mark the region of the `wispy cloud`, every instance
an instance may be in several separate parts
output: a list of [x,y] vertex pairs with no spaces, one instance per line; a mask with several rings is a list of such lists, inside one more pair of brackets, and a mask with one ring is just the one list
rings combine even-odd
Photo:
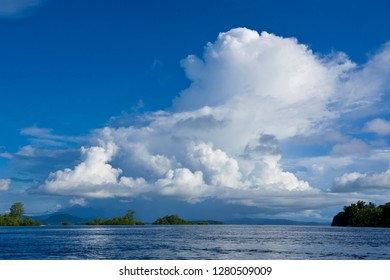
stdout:
[[376,133],[376,134],[384,136],[385,135],[390,135],[390,121],[385,120],[383,119],[377,118],[366,123],[365,128],[364,126],[364,131],[369,132]]
[[0,17],[20,17],[28,15],[28,12],[30,12],[32,8],[36,7],[44,3],[47,0],[0,0]]
[[331,152],[332,155],[336,156],[355,155],[359,153],[365,153],[370,151],[370,149],[368,145],[363,141],[359,139],[352,139],[347,142],[336,144],[333,148]]
[[26,136],[30,137],[30,140],[37,146],[45,146],[43,147],[52,146],[63,146],[70,143],[76,143],[81,141],[83,139],[80,137],[66,136],[54,134],[52,129],[44,128],[42,128],[35,126],[25,128],[21,129],[20,134]]
[[82,137],[77,137],[54,134],[52,129],[42,128],[35,126],[20,129],[20,134],[27,137],[29,144],[19,147],[17,151],[8,151],[0,152],[0,157],[9,160],[8,168],[10,172],[15,172],[14,176],[36,180],[40,180],[55,168],[63,168],[72,164],[76,161],[79,154],[79,146],[86,140]]
[[70,205],[73,206],[77,205],[82,206],[86,206],[88,204],[86,200],[83,198],[73,198],[75,199],[71,199],[69,202]]
[[0,179],[0,191],[7,191],[9,189],[11,182],[11,180],[9,179]]

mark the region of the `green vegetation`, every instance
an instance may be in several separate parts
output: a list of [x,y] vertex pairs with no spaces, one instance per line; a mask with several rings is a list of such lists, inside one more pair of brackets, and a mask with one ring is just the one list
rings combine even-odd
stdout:
[[142,225],[146,224],[142,221],[138,221],[134,219],[134,214],[136,213],[132,210],[128,210],[127,214],[121,217],[115,217],[111,219],[107,220],[106,220],[102,218],[96,218],[95,220],[87,222],[86,225]]
[[168,215],[170,216],[165,216],[161,218],[159,218],[155,221],[152,223],[155,225],[192,225],[196,223],[192,222],[183,219],[176,215]]
[[154,222],[152,223],[155,225],[199,225],[218,224],[222,224],[221,222],[211,221],[191,221],[185,220],[176,215],[168,215],[170,216],[165,216],[161,218],[159,218]]
[[5,215],[0,215],[0,226],[37,226],[41,225],[41,223],[33,220],[31,218],[27,218],[23,219],[23,216],[25,212],[23,203],[19,202],[17,202],[12,205],[10,209],[10,213]]
[[374,203],[369,202],[367,205],[364,201],[359,201],[355,204],[351,204],[350,206],[344,206],[343,211],[338,213],[333,219],[332,226],[342,226],[365,227],[390,227],[390,202],[383,205],[376,207]]
[[71,224],[71,223],[67,221],[65,221],[61,223],[61,225],[66,226],[72,225]]

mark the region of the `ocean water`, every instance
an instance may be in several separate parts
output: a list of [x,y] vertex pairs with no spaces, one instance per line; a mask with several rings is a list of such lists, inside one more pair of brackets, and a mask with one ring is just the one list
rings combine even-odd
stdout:
[[346,259],[383,259],[390,260],[390,229],[378,228],[352,228],[330,227],[300,226],[214,225],[200,226],[150,226],[94,226],[0,227],[0,259],[5,260],[19,259],[38,260],[58,259],[62,260],[73,259],[79,260],[90,259],[144,259],[163,260],[176,259],[201,259],[205,260],[232,259],[266,259],[289,260],[312,259],[316,260],[331,259],[341,260]]

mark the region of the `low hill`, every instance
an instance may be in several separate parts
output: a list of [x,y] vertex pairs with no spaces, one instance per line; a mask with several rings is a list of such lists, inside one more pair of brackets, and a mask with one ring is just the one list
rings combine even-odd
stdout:
[[36,216],[35,215],[34,220],[38,221],[45,225],[60,225],[65,222],[69,222],[68,223],[77,225],[78,224],[85,224],[86,220],[82,218],[75,216],[67,214],[54,214],[52,215]]
[[328,226],[331,224],[329,223],[309,222],[297,221],[285,219],[277,219],[257,218],[243,218],[239,219],[235,219],[229,220],[224,223],[228,224],[247,225],[294,225],[313,226]]

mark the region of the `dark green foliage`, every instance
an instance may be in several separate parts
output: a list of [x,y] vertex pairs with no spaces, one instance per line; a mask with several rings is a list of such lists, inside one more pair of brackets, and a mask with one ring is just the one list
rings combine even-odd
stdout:
[[155,225],[187,225],[196,224],[193,222],[191,222],[183,219],[176,215],[168,215],[170,216],[165,216],[156,220],[156,221],[152,223]]
[[105,219],[101,218],[96,218],[95,220],[86,222],[86,225],[104,225],[105,223]]
[[19,219],[21,218],[10,216],[9,214],[7,215],[0,216],[0,226],[20,226],[22,223],[22,219]]
[[384,205],[381,205],[377,207],[381,209],[381,211],[380,222],[379,222],[381,226],[386,227],[390,227],[390,202],[389,202]]
[[176,215],[168,215],[170,216],[165,216],[156,220],[156,221],[152,223],[155,225],[206,225],[210,223],[207,221],[197,221],[197,222],[185,220]]
[[41,225],[41,223],[33,220],[34,219],[29,218],[25,218],[20,225],[23,226],[37,226]]
[[67,221],[65,221],[61,223],[61,225],[66,226],[72,225],[71,224],[71,223]]
[[12,205],[10,209],[10,213],[5,215],[0,216],[0,226],[37,226],[41,225],[41,223],[35,221],[30,218],[27,218],[23,219],[22,217],[24,213],[24,208],[23,203],[19,202],[17,202]]
[[376,207],[374,203],[369,202],[367,205],[364,201],[359,201],[355,204],[351,204],[350,206],[345,206],[342,212],[340,212],[334,217],[332,222],[332,226],[344,226],[367,227],[390,227],[390,203]]
[[128,210],[127,214],[121,217],[115,217],[111,219],[107,220],[106,220],[102,218],[96,218],[95,220],[87,222],[86,225],[142,225],[146,224],[142,221],[138,221],[134,219],[134,214],[136,213],[132,210]]

